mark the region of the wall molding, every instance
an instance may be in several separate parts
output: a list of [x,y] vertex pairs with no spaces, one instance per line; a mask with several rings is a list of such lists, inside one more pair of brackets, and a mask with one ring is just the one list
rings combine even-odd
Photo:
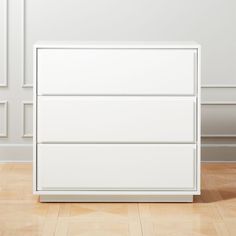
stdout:
[[0,105],[3,104],[4,108],[4,130],[1,134],[0,132],[0,137],[3,138],[7,138],[8,136],[8,102],[6,101],[0,101]]
[[25,15],[25,4],[26,4],[25,0],[21,0],[21,71],[22,69],[21,74],[22,88],[32,88],[33,86],[34,85],[26,82],[25,64],[25,36],[26,32]]
[[203,143],[205,144],[201,144],[202,149],[203,148],[207,148],[205,147],[209,148],[214,147],[235,147],[236,149],[236,143],[220,143],[214,144],[216,143],[211,143],[207,144],[209,143]]
[[236,138],[236,134],[203,134],[202,133],[201,138]]
[[26,133],[25,126],[26,128],[26,116],[25,112],[26,110],[26,106],[33,106],[33,102],[31,101],[22,101],[22,137],[25,138],[32,138],[33,136],[33,134],[31,133]]
[[202,144],[201,146],[201,150],[202,162],[236,162],[235,153],[236,155],[236,144]]
[[201,105],[236,105],[236,101],[207,101],[205,102],[201,102]]
[[2,0],[2,2],[3,6],[1,6],[3,11],[3,13],[1,17],[3,17],[3,32],[0,33],[1,35],[2,33],[1,37],[3,37],[3,45],[2,52],[0,49],[0,53],[3,58],[3,72],[4,73],[0,74],[0,79],[2,76],[3,80],[4,81],[0,81],[0,87],[7,87],[8,85],[8,0]]
[[215,85],[211,84],[213,85],[209,84],[204,84],[206,85],[202,85],[201,88],[236,88],[236,85],[232,84],[231,85],[221,84],[213,84]]
[[232,86],[226,85],[217,85],[215,86],[203,86],[201,89],[202,99],[202,103],[208,103],[210,106],[210,103],[213,104],[218,102],[220,104],[228,104],[236,102],[236,85],[230,85]]
[[13,163],[24,162],[32,162],[33,154],[33,145],[31,144],[0,144],[0,163],[15,162]]

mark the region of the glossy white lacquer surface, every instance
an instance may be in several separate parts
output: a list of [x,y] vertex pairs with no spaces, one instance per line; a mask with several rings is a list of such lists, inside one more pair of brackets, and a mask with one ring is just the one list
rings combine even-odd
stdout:
[[96,96],[65,96],[42,96],[38,98],[38,142],[96,142],[103,142],[107,143],[114,142],[142,142],[146,143],[151,142],[191,143],[195,142],[195,127],[196,120],[195,115],[196,111],[195,98],[191,97],[146,97]]
[[170,145],[148,144],[136,145],[138,144],[46,144],[38,145],[38,190],[89,190],[155,190],[194,190],[196,178],[194,170],[196,166],[196,152],[195,145]]
[[197,55],[196,49],[181,49],[135,48],[118,49],[118,48],[95,49],[91,48],[60,48],[61,49],[39,49],[37,53],[38,57],[38,95],[59,94],[108,94],[112,95],[117,94],[160,94],[193,95],[195,91],[195,87]]

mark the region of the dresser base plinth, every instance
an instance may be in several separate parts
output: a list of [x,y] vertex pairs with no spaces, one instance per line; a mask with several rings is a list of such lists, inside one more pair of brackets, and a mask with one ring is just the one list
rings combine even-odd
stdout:
[[142,196],[128,195],[127,196],[121,195],[115,195],[109,196],[103,195],[105,196],[98,195],[100,196],[84,195],[41,195],[39,200],[41,201],[39,202],[193,202],[193,195],[162,195],[150,196],[146,195]]

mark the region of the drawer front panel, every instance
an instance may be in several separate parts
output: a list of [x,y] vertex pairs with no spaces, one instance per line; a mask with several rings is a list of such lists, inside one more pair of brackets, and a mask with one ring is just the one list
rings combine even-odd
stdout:
[[195,130],[196,130],[195,123],[195,98],[191,97],[126,97],[114,96],[112,97],[102,96],[62,97],[42,96],[38,98],[38,118],[37,122],[38,130],[38,142],[102,142],[106,143],[115,142],[147,142],[194,143],[196,139]]
[[196,69],[195,57],[197,53],[196,49],[38,49],[38,64],[37,69],[38,91],[38,95],[57,94],[72,94],[76,95],[82,94],[86,95],[97,94],[101,95],[114,94],[129,94],[133,95],[152,94],[194,95],[194,80]]
[[185,145],[175,144],[177,145],[151,144],[102,144],[38,144],[37,169],[37,190],[111,190],[115,189],[126,190],[176,190],[193,190],[196,186],[196,178],[194,170],[196,166],[196,146],[189,144]]

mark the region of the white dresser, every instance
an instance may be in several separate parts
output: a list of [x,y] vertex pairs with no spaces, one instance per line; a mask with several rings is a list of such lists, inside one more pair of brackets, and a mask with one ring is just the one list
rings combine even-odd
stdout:
[[34,46],[34,75],[35,79],[34,94],[34,182],[33,189],[35,194],[40,194],[40,201],[181,201],[193,201],[193,195],[200,194],[200,46],[195,43],[161,43],[157,42],[143,43],[66,43],[62,42],[46,43],[41,42]]

